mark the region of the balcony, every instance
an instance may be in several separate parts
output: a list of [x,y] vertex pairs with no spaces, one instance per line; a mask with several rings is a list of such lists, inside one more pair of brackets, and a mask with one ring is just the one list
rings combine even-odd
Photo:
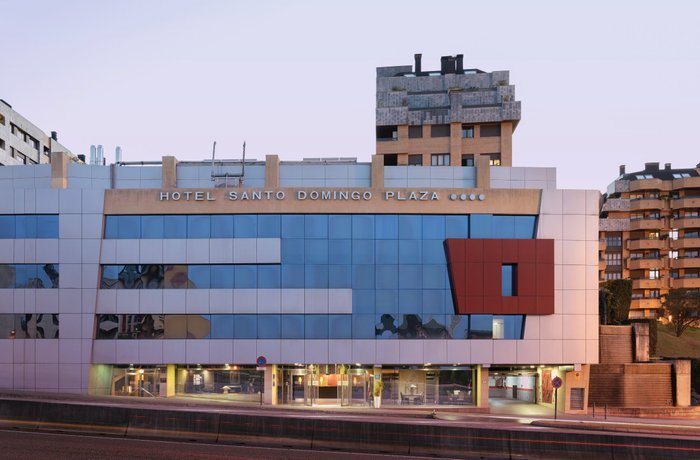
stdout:
[[629,250],[654,249],[663,249],[667,247],[667,240],[655,239],[638,239],[636,240],[628,240],[627,246]]
[[700,177],[691,177],[687,178],[673,179],[673,189],[694,188],[700,188]]
[[686,217],[680,218],[672,219],[671,223],[671,227],[680,229],[685,228],[700,228],[700,217]]
[[695,248],[700,248],[700,238],[695,237],[691,238],[687,237],[679,238],[680,239],[671,240],[670,246],[672,249]]
[[700,197],[685,197],[683,198],[671,199],[671,208],[675,210],[676,209],[691,208],[696,208],[700,207]]
[[630,309],[650,309],[657,310],[660,306],[660,299],[656,298],[638,298],[636,299],[632,299],[630,305]]
[[643,198],[639,199],[630,200],[630,211],[635,211],[657,209],[664,209],[667,205],[666,206],[667,201],[657,198]]
[[671,259],[670,264],[671,268],[675,269],[692,268],[700,268],[700,257],[690,257],[686,258]]
[[632,289],[666,289],[668,284],[665,279],[635,279],[632,283]]
[[630,181],[629,186],[630,191],[652,190],[656,191],[665,190],[670,190],[672,185],[670,181],[664,181],[660,179],[653,178],[651,179],[646,179],[634,180]]
[[672,279],[671,287],[675,289],[681,288],[690,289],[700,288],[700,278],[696,277],[686,277],[682,278],[678,278]]
[[660,219],[640,219],[630,220],[630,227],[629,225],[631,231],[638,230],[653,230],[662,229],[664,226],[664,220],[659,218]]
[[660,258],[639,258],[635,259],[629,259],[627,262],[627,267],[629,270],[648,269],[660,269],[664,268],[664,260]]

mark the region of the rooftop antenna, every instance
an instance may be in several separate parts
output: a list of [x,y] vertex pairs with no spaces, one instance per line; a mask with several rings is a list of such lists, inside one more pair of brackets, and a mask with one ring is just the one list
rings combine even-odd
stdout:
[[[224,172],[226,173],[215,173],[215,162],[216,142],[214,140],[212,150],[212,165],[211,180],[215,182],[217,178],[224,178],[224,187],[227,188],[228,186],[228,178],[230,177],[238,179],[238,187],[242,186],[244,180],[245,170],[245,159],[246,141],[243,142],[242,157],[241,167],[242,167],[240,174],[232,173]],[[221,166],[225,165],[222,159]]]

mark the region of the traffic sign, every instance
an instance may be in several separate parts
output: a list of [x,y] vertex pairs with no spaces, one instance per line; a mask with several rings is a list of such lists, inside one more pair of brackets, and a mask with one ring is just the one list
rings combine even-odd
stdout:
[[265,366],[267,362],[266,357],[261,355],[262,356],[257,357],[256,362],[257,366]]
[[561,387],[563,383],[562,379],[558,376],[553,379],[552,380],[552,384],[553,388],[557,389]]

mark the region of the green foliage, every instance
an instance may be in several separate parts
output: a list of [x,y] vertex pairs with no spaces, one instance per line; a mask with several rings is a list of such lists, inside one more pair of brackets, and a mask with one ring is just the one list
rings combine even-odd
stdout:
[[667,294],[663,296],[660,309],[659,314],[667,317],[673,326],[676,337],[680,337],[686,329],[694,323],[700,321],[700,291],[681,288],[677,289],[670,289]]
[[617,280],[608,280],[601,289],[601,294],[600,298],[603,308],[601,322],[608,325],[617,325],[624,324],[628,322],[632,291],[632,281],[627,279],[621,279]]
[[374,383],[373,395],[376,397],[380,397],[381,396],[384,384],[381,380],[375,380]]

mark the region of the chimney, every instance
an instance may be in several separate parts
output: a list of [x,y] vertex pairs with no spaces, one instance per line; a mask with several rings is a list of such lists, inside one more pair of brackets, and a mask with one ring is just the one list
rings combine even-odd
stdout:
[[651,162],[649,163],[645,163],[645,171],[658,171],[659,169],[659,163],[657,162]]
[[418,54],[414,54],[415,64],[415,73],[416,75],[422,72],[421,63],[422,54],[420,53],[416,53]]
[[625,165],[620,165],[619,168],[619,175],[621,176],[625,174],[625,169],[626,169]]
[[672,169],[671,166],[672,166],[671,163],[665,163],[664,168],[664,169],[668,171]]
[[456,73],[461,75],[464,71],[463,60],[463,55],[459,53],[456,57]]
[[55,140],[53,141],[58,141],[57,132],[55,131],[51,131],[51,139]]

